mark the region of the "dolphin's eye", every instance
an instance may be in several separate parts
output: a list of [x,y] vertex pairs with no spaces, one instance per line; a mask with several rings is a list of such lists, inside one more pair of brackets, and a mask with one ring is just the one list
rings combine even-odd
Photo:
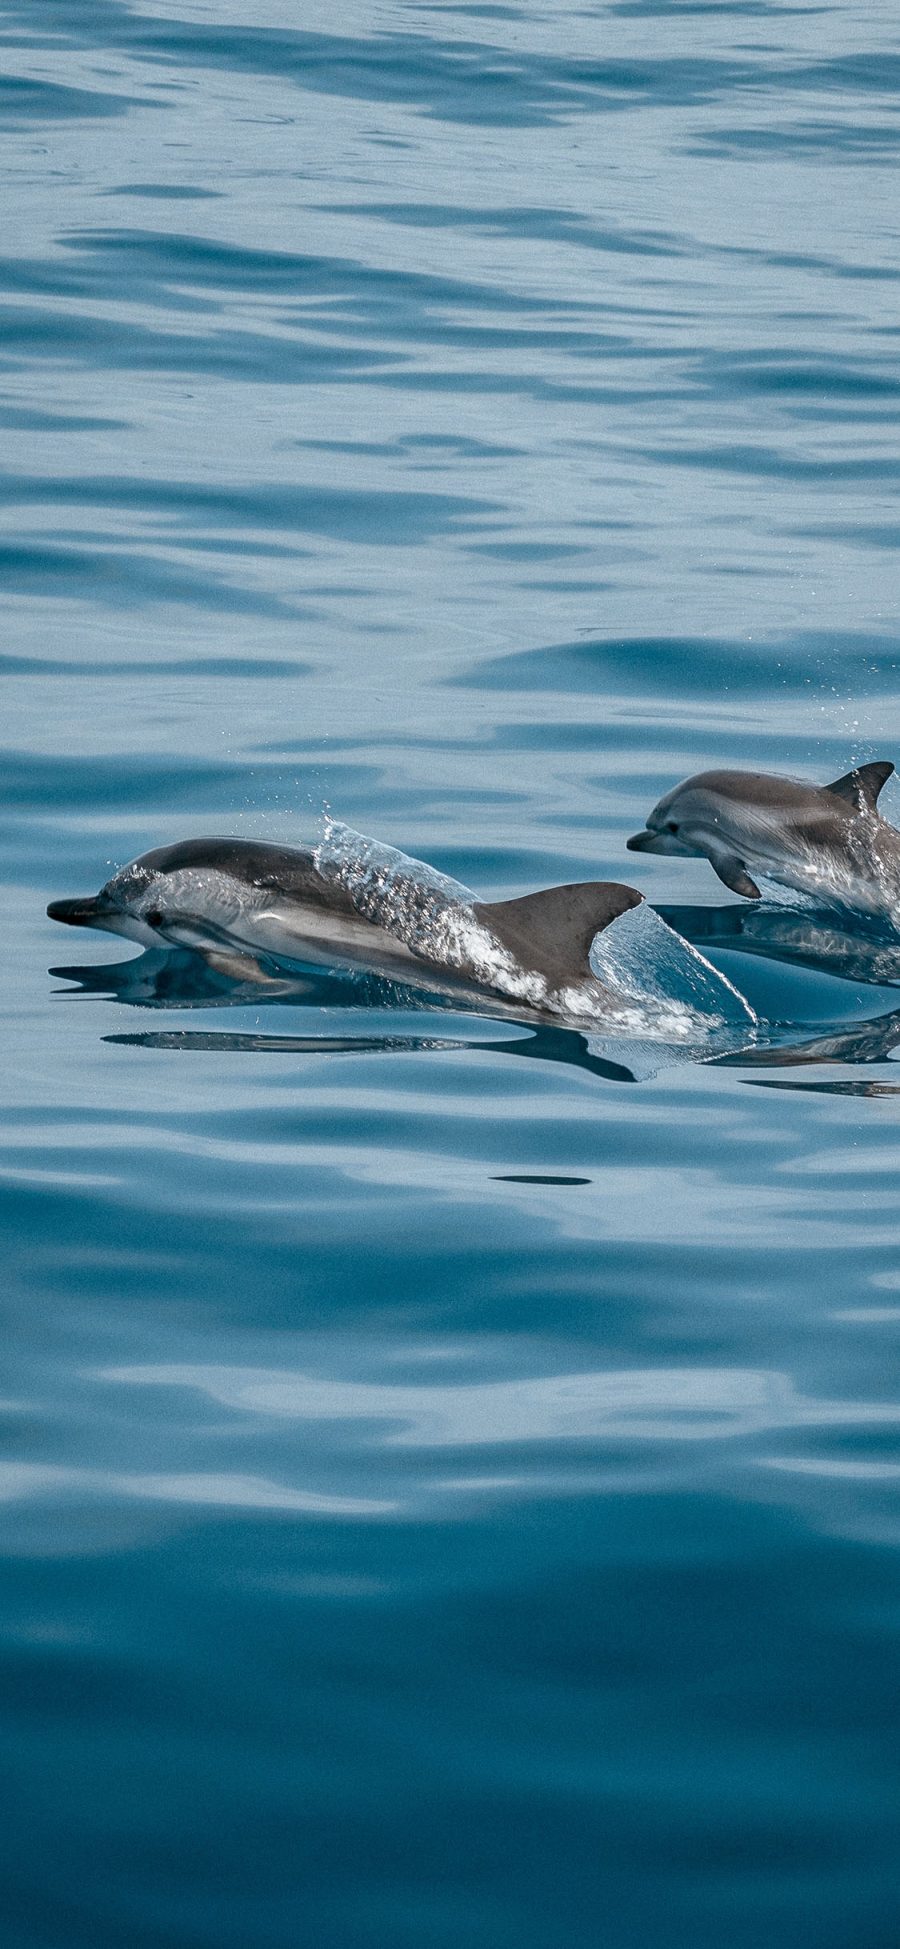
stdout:
[[667,823],[666,829],[673,834],[677,834],[678,830],[678,823],[674,821],[670,820]]
[[164,918],[161,910],[155,908],[147,912],[146,917],[147,924],[153,928],[159,927],[162,923]]

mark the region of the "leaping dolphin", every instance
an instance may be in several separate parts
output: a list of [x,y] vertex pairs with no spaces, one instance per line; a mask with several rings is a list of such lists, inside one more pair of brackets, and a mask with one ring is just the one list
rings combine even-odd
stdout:
[[720,880],[732,891],[749,899],[762,898],[755,874],[823,901],[895,920],[900,916],[900,833],[878,814],[877,797],[895,767],[888,760],[862,764],[827,786],[817,787],[798,780],[758,772],[708,771],[687,779],[662,798],[648,817],[647,828],[627,840],[629,851],[707,857]]
[[465,889],[391,850],[360,841],[362,865],[324,852],[232,838],[198,838],[151,851],[120,870],[94,896],[53,901],[46,911],[56,921],[111,931],[155,948],[162,944],[196,947],[219,956],[222,965],[252,956],[373,970],[429,990],[487,996],[516,1010],[559,1018],[575,1001],[579,1009],[614,1009],[618,999],[593,973],[588,956],[593,939],[616,918],[639,904],[643,896],[629,885],[601,882],[560,885],[519,898],[491,903],[472,898]]

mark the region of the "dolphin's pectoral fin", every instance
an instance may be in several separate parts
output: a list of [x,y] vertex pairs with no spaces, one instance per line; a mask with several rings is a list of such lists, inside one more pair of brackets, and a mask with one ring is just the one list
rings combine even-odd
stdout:
[[591,973],[589,955],[592,939],[616,918],[641,902],[643,896],[634,889],[620,883],[577,883],[552,888],[512,900],[493,903],[475,902],[474,913],[523,968],[538,973],[554,987],[585,980]]
[[193,949],[204,948],[220,939],[219,931],[214,924],[205,924],[200,918],[189,914],[175,913],[165,913],[160,910],[152,910],[143,916],[146,923],[159,937],[160,943],[165,946],[186,947]]
[[259,958],[253,949],[230,937],[227,929],[220,926],[210,917],[185,911],[167,912],[156,910],[146,914],[144,918],[158,936],[162,945],[189,949],[199,954],[219,972],[232,973],[239,967],[243,970],[254,963],[259,966]]
[[712,867],[723,884],[735,893],[750,899],[758,899],[762,897],[760,889],[749,875],[743,863],[738,856],[717,850],[708,854]]
[[268,987],[284,987],[284,974],[250,947],[231,941],[209,921],[186,914],[165,914],[159,912],[147,917],[164,946],[189,949],[200,958],[212,972],[242,983]]
[[268,987],[285,988],[284,978],[269,972],[260,960],[250,953],[244,954],[237,952],[230,954],[220,949],[203,950],[203,959],[213,972],[244,983]]
[[858,767],[825,787],[829,793],[848,801],[860,811],[875,809],[878,797],[886,781],[894,772],[894,765],[889,761],[875,761]]

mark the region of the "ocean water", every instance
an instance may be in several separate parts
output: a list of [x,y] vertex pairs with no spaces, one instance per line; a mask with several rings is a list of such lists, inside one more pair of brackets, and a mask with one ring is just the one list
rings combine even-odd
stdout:
[[[846,921],[735,901],[703,862],[627,854],[624,841],[676,779],[715,763],[782,770],[820,781],[900,749],[897,8],[883,0],[635,0],[306,6],[275,0],[13,0],[3,9],[2,482],[3,1271],[0,1939],[18,1949],[895,1949],[899,1892],[900,1366],[898,1223],[900,952]],[[633,881],[778,1030],[772,1041],[697,1060],[450,1007],[321,972],[298,985],[52,925],[47,900],[89,891],[147,847],[206,832],[310,842],[324,811],[495,899],[579,877]]]

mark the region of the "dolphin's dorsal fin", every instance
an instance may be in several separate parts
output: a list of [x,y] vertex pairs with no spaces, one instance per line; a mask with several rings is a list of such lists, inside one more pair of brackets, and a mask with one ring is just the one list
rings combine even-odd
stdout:
[[875,761],[858,767],[827,786],[827,791],[852,803],[858,810],[875,809],[880,791],[895,769],[891,761]]
[[539,973],[553,988],[585,980],[590,974],[589,950],[594,937],[620,915],[640,903],[643,896],[631,887],[620,883],[593,882],[562,885],[515,899],[493,903],[476,902],[473,912],[524,969]]

